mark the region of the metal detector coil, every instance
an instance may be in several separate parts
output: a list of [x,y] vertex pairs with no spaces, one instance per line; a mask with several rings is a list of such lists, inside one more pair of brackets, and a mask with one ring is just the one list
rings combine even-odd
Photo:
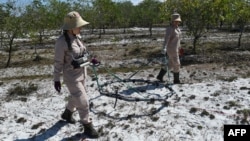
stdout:
[[[101,84],[100,83],[98,79],[98,75],[96,70],[99,65],[89,65],[92,67],[95,77],[100,95],[106,96],[108,97],[115,98],[115,106],[118,99],[130,102],[139,102],[137,101],[153,102],[155,101],[166,102],[168,98],[172,97],[176,93],[173,89],[171,84],[166,83],[162,83],[155,81],[151,80],[137,79],[132,79],[132,78],[138,71],[134,73],[127,78],[121,78],[115,74],[111,72],[108,68],[104,67],[101,68],[105,69],[114,79],[113,80],[105,82]],[[160,91],[164,90],[165,92],[161,94],[153,92],[156,88]]]

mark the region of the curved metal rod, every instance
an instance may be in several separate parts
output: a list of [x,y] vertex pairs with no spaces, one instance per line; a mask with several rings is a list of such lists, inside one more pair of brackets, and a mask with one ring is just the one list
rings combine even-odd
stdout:
[[[98,65],[90,65],[92,68],[94,73],[98,88],[100,94],[105,96],[114,98],[116,99],[115,106],[118,99],[131,102],[144,101],[152,102],[157,101],[165,101],[176,93],[172,88],[172,85],[167,83],[168,84],[164,84],[159,82],[147,80],[141,79],[131,79],[131,77],[127,78],[128,79],[123,79],[111,72],[106,68],[104,69],[111,75],[115,78],[116,78],[116,81],[111,81],[101,84],[99,82],[98,73],[97,75],[96,66],[97,68],[100,64]],[[119,94],[118,89],[114,90],[114,92],[108,92],[104,90],[104,86],[105,87],[114,83],[128,83],[130,82],[135,83],[137,82],[151,84],[157,86],[162,85],[167,89],[169,90],[169,93],[161,97],[154,98],[146,97],[137,97],[125,96],[121,94]],[[145,91],[141,91],[128,85],[129,84],[124,84],[128,86],[127,87],[135,92],[140,93],[146,93]],[[164,56],[164,60],[167,67],[167,65],[168,61],[166,56]],[[132,77],[134,75],[133,73]]]

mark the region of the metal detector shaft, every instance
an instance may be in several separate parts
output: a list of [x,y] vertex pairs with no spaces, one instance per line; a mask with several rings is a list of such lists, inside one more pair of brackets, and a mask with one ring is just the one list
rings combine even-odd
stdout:
[[[105,70],[115,78],[121,82],[123,82],[127,79],[122,79],[113,73],[108,69],[105,67],[104,68]],[[142,93],[131,86],[126,84],[128,88],[130,88],[136,92],[138,93]],[[127,80],[129,80],[128,78]]]
[[169,71],[168,64],[169,63],[167,54],[165,54],[163,58],[163,63],[164,69],[167,73],[168,78],[167,81],[171,80],[170,79],[170,75]]
[[101,85],[100,87],[99,81],[98,78],[99,80],[98,75],[96,70],[96,66],[95,65],[91,65],[92,68],[95,76],[98,88],[100,89]]
[[142,67],[147,65],[153,61],[153,59],[147,62],[147,63],[140,66],[138,71],[134,72],[133,74],[128,77],[128,79],[132,78],[132,77],[140,71],[141,71],[141,69]]

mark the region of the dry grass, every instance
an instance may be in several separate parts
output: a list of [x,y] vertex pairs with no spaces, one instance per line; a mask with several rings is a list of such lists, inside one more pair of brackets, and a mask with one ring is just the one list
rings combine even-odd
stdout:
[[28,96],[30,96],[28,95],[38,90],[38,86],[37,85],[32,83],[27,83],[29,84],[24,83],[24,84],[21,85],[21,84],[14,85],[14,86],[8,89],[6,100],[7,102],[12,100],[14,99],[18,99],[22,101],[26,101]]
[[[245,78],[250,76],[250,56],[249,49],[250,51],[250,44],[248,41],[244,42],[241,48],[236,47],[238,41],[232,41],[228,42],[218,41],[219,42],[201,40],[203,41],[197,45],[197,54],[192,54],[192,42],[183,40],[182,42],[182,46],[184,49],[186,54],[184,59],[181,63],[184,69],[186,69],[190,75],[187,79],[190,79],[190,77],[194,77],[201,80],[205,77],[213,77],[213,78],[225,81],[232,81],[240,77],[245,77]],[[130,37],[131,40],[136,39],[147,39],[147,41],[142,42],[138,42],[117,44],[116,42],[120,41],[122,37],[111,36],[107,36],[107,38],[104,34],[102,39],[88,39],[85,41],[94,42],[101,42],[107,40],[111,41],[115,44],[101,45],[88,45],[89,52],[93,55],[97,55],[99,60],[106,62],[105,65],[112,72],[123,72],[136,71],[139,69],[149,69],[154,68],[158,69],[160,66],[159,64],[153,65],[145,66],[141,68],[132,64],[128,64],[124,63],[129,60],[136,59],[145,59],[145,60],[161,56],[160,50],[161,52],[162,41],[155,40],[158,36],[153,37],[143,36]],[[10,67],[21,67],[25,68],[27,67],[38,66],[51,65],[53,64],[54,50],[52,41],[47,43],[49,44],[43,46],[50,46],[49,48],[45,48],[39,47],[36,51],[39,57],[35,54],[35,49],[32,47],[23,49],[19,48],[13,52]],[[0,69],[5,67],[7,60],[8,56],[8,52],[1,51]],[[236,75],[223,75],[221,68],[224,68],[223,72],[231,72]],[[207,70],[217,72],[221,71],[221,74],[216,75],[208,73]],[[104,69],[99,69],[97,73],[105,73],[108,72]],[[109,66],[109,64],[115,64],[116,61],[120,63],[115,66]],[[31,76],[34,77],[51,77],[49,76]],[[30,79],[30,77],[25,77],[21,79]],[[200,74],[199,70],[205,70]],[[93,72],[89,69],[90,74]],[[12,79],[20,79],[14,77]],[[20,47],[22,46],[20,42]],[[121,62],[123,63],[121,66]]]

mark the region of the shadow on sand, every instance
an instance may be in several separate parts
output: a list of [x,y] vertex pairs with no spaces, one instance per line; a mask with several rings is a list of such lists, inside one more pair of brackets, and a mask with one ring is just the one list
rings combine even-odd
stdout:
[[[65,121],[61,120],[57,122],[51,127],[47,130],[43,132],[40,134],[39,134],[27,139],[19,139],[13,141],[45,141],[54,136],[58,133],[59,130],[67,124],[69,124]],[[70,141],[79,140],[83,140],[87,138],[84,134],[80,133],[77,133],[73,135],[72,136],[61,139],[61,141]]]
[[56,135],[59,130],[67,124],[69,124],[65,121],[61,120],[57,122],[51,127],[40,134],[30,137],[32,138],[24,139],[18,139],[14,141],[44,141]]

